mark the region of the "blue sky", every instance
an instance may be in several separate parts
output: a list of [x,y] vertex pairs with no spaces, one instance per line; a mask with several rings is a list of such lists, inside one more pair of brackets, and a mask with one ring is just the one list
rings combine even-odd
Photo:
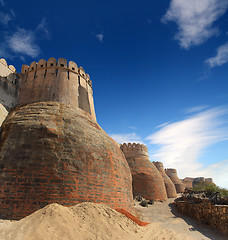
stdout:
[[177,168],[180,177],[195,177],[200,176],[213,177],[215,182],[220,186],[228,188],[228,37],[228,0],[203,0],[123,1],[94,1],[90,0],[78,1],[43,1],[34,3],[30,1],[0,0],[0,57],[4,58],[20,72],[22,64],[29,64],[40,59],[57,58],[61,57],[74,61],[89,73],[93,83],[95,106],[98,122],[106,132],[119,142],[140,142],[146,144],[149,150],[151,160],[158,160],[163,162],[165,166]]

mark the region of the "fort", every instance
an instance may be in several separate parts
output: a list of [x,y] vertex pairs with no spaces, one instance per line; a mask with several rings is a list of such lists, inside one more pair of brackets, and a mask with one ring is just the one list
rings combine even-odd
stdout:
[[168,199],[169,198],[173,198],[177,197],[177,194],[175,186],[171,179],[169,178],[165,172],[164,167],[162,162],[157,162],[159,161],[155,162],[155,160],[153,163],[159,171],[161,174],[163,178],[165,185]]
[[164,170],[166,171],[165,172],[170,179],[171,179],[174,184],[176,188],[176,192],[179,193],[183,193],[185,189],[185,187],[181,180],[178,178],[177,174],[177,170],[175,169],[168,168]]
[[0,74],[0,97],[1,95],[0,102],[7,110],[9,110],[16,106],[20,106],[34,102],[51,101],[67,104],[76,107],[78,107],[90,114],[96,120],[93,96],[92,83],[88,74],[87,75],[82,67],[78,67],[76,63],[70,60],[68,64],[67,59],[59,58],[58,61],[54,58],[50,58],[47,62],[42,58],[38,63],[33,62],[28,66],[23,64],[21,73],[17,74],[14,67],[11,64],[9,67],[4,59],[0,60],[1,67]]
[[133,192],[134,196],[138,196],[138,195],[150,200],[167,200],[167,195],[165,187],[164,181],[160,173],[154,165],[149,159],[148,150],[146,146],[142,144],[138,144],[134,143],[133,144],[129,143],[128,144],[124,143],[120,147],[124,154],[129,165],[131,171],[132,177],[132,182]]
[[[38,63],[32,62],[30,66],[24,65],[20,74],[10,72],[13,67],[8,67],[4,60],[4,67],[0,70],[6,74],[1,79],[4,83],[0,90],[10,97],[8,102],[3,98],[0,103],[10,111],[1,127],[0,144],[0,217],[6,219],[20,219],[49,204],[55,202],[66,206],[70,206],[80,202],[94,202],[107,204],[113,208],[122,208],[134,214],[132,187],[132,176],[127,162],[118,144],[106,134],[96,121],[91,80],[82,67],[77,67],[76,63],[61,58],[58,61],[51,57],[47,62],[41,59]],[[13,86],[15,92],[11,92],[8,87],[3,86]],[[15,82],[11,82],[11,76],[15,77]]]

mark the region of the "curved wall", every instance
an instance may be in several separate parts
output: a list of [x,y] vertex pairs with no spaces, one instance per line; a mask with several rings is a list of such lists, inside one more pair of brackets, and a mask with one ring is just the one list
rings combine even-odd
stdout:
[[140,195],[146,199],[162,200],[166,200],[167,196],[164,181],[160,173],[149,159],[148,151],[146,146],[141,144],[129,143],[128,144],[124,143],[120,147],[124,154],[126,158],[130,168],[132,175],[133,183],[132,181],[133,191],[134,196]]

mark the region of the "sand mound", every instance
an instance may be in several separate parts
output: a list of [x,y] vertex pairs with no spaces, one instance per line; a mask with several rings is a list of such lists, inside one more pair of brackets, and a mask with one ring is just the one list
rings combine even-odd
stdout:
[[99,204],[86,202],[84,203],[78,204],[72,207],[64,207],[55,203],[49,205],[18,221],[0,220],[0,239],[3,240],[109,240],[107,239],[116,240],[186,240],[195,239],[187,236],[182,232],[175,232],[162,226],[161,223],[154,222],[144,227],[140,227],[134,222],[122,214],[103,204]]
[[115,239],[139,239],[144,230],[140,228],[137,224],[133,222],[120,213],[119,213],[105,205],[92,203],[82,203],[72,207],[67,208],[55,203],[56,204],[51,204],[16,222],[12,222],[6,221],[5,224],[0,224],[0,239],[3,240],[60,240],[74,240]]

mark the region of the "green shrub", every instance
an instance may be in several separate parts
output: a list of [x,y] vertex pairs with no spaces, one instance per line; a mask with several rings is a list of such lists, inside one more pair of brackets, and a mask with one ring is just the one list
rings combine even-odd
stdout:
[[205,191],[208,196],[209,196],[215,192],[220,192],[222,198],[223,197],[228,197],[228,191],[227,189],[218,187],[216,184],[210,182],[204,181],[206,182],[200,182],[193,187],[192,190],[201,191]]

